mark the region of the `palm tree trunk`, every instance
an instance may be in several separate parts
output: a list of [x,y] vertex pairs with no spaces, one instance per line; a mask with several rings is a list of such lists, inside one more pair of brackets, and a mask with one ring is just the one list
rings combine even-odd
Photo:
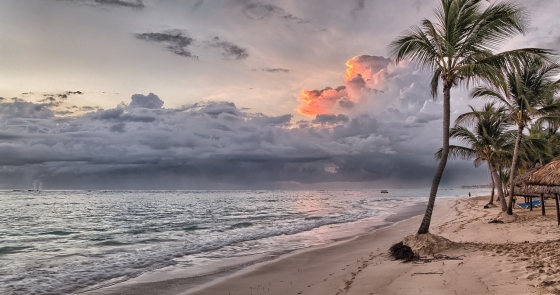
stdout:
[[426,234],[428,233],[436,197],[439,185],[440,182],[447,163],[449,152],[450,112],[450,98],[451,84],[445,83],[443,90],[443,142],[441,158],[432,182],[429,199],[423,220],[417,233],[418,234]]
[[[491,172],[492,187],[491,196],[490,200],[488,204],[492,204],[494,203],[495,189],[496,186],[493,174]],[[491,171],[493,170],[491,169],[490,169]],[[490,164],[489,165],[490,167]]]
[[518,126],[518,131],[515,145],[511,168],[510,172],[509,189],[509,197],[507,209],[507,214],[509,215],[513,215],[513,207],[514,185],[514,180],[516,176],[517,163],[520,145],[521,140],[524,127],[524,125],[520,124]]
[[496,184],[498,193],[498,197],[500,201],[501,205],[502,212],[504,212],[507,210],[507,206],[503,191],[502,182],[500,176],[499,176],[495,167],[493,163],[488,162],[490,168],[493,181]]

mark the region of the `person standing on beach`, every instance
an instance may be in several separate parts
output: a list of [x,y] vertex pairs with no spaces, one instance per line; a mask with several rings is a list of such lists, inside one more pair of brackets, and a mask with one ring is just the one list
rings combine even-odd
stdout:
[[471,197],[471,193],[469,191],[468,196]]

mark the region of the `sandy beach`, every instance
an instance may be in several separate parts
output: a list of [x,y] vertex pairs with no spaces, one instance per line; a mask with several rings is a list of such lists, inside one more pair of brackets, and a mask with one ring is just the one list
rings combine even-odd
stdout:
[[200,295],[315,294],[319,295],[330,294],[489,294],[560,294],[560,265],[560,255],[554,253],[560,242],[558,238],[560,231],[557,225],[553,201],[547,204],[547,216],[543,217],[539,208],[533,211],[517,209],[518,221],[510,224],[487,223],[498,215],[499,208],[482,209],[488,200],[487,196],[454,200],[438,200],[432,221],[431,232],[457,243],[453,248],[442,252],[435,256],[427,256],[416,262],[404,263],[390,259],[386,252],[391,245],[416,232],[421,216],[413,217],[366,235],[319,248],[312,248],[292,253],[275,260],[256,264],[185,291],[186,284],[179,279],[101,289],[90,294],[169,294]]

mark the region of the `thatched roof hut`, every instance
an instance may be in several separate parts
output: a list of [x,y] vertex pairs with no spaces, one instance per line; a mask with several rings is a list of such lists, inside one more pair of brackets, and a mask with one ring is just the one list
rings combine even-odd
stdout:
[[553,194],[560,193],[560,161],[554,161],[542,167],[529,169],[523,174],[514,179],[515,192],[521,195],[548,194]]
[[[514,180],[514,184],[519,187],[514,189],[514,193],[522,195],[529,195],[540,194],[542,202],[545,194],[553,194],[556,202],[556,208],[558,220],[558,224],[560,225],[560,211],[559,198],[558,194],[560,194],[560,161],[554,161],[541,168],[536,169],[532,169]],[[545,214],[544,205],[542,207],[543,216]]]
[[534,186],[546,187],[548,191],[543,193],[560,193],[560,161],[554,161],[537,170],[529,176],[527,181],[527,185]]

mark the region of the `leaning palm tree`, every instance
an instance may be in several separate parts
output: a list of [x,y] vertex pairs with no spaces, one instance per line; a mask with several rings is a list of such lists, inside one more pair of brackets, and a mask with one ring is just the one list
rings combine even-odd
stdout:
[[[477,110],[470,106],[472,112],[468,112],[458,117],[454,126],[450,131],[450,138],[455,139],[462,143],[462,146],[450,145],[449,148],[450,157],[455,158],[459,158],[467,160],[474,159],[474,165],[477,167],[486,162],[491,173],[493,183],[497,186],[498,194],[501,203],[502,211],[506,211],[507,207],[503,192],[502,183],[498,171],[498,160],[514,145],[515,139],[515,134],[506,130],[510,123],[509,118],[504,115],[506,109],[502,107],[496,108],[494,104],[490,103],[485,105],[482,109]],[[436,158],[441,158],[443,154],[442,148],[436,154]],[[467,127],[474,126],[472,131]]]
[[[489,83],[485,86],[479,87],[471,92],[471,97],[485,97],[501,103],[507,110],[509,117],[517,126],[517,136],[512,158],[509,181],[509,196],[507,214],[512,216],[513,212],[514,180],[517,172],[520,148],[523,137],[523,131],[532,121],[538,118],[542,120],[549,118],[554,118],[556,113],[560,110],[560,104],[550,98],[555,96],[560,91],[560,80],[554,80],[554,77],[560,73],[560,66],[554,63],[539,59],[530,58],[528,59],[521,59],[507,67],[503,68],[503,79],[497,79],[493,82]],[[551,101],[555,103],[550,104],[546,103]]]
[[463,83],[465,85],[482,80],[492,81],[500,76],[493,74],[495,68],[504,67],[511,56],[538,54],[546,54],[546,51],[535,49],[522,49],[495,55],[493,53],[506,40],[519,33],[523,33],[527,30],[528,21],[525,10],[511,1],[489,4],[485,1],[479,0],[441,0],[440,6],[435,10],[436,22],[424,18],[420,26],[413,26],[390,44],[390,50],[397,64],[404,60],[409,61],[421,69],[433,72],[431,80],[431,94],[436,99],[440,81],[443,87],[443,141],[442,156],[434,176],[431,187],[428,205],[423,219],[417,234],[424,234],[428,233],[438,187],[447,162],[449,151],[450,106],[451,89]]

